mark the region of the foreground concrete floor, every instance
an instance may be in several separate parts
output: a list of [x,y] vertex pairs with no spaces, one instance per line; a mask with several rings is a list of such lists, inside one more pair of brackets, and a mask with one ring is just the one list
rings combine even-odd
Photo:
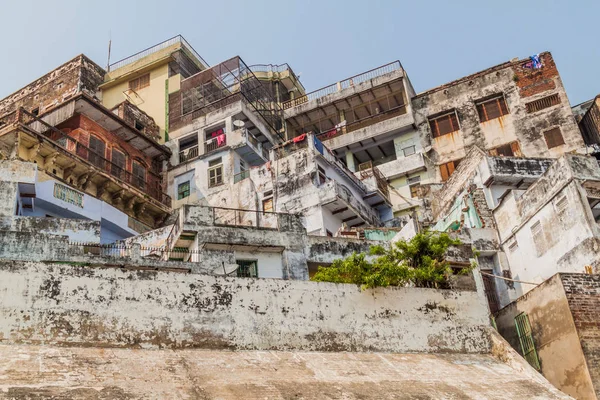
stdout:
[[527,369],[519,371],[490,355],[446,355],[367,353],[267,352],[256,351],[154,350],[48,347],[44,346],[1,344],[0,349],[0,399],[7,399],[227,399],[505,399],[567,399],[534,372]]

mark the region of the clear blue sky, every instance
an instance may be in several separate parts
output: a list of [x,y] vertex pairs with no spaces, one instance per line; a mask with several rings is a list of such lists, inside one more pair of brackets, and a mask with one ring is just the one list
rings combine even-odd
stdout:
[[402,1],[310,0],[306,1],[280,0],[142,1],[114,0],[92,1],[77,0],[49,1],[5,0],[2,9],[3,18],[0,24],[3,57],[0,66],[0,99],[80,53],[84,53],[102,66],[106,65],[109,31],[113,42],[113,62],[178,34],[182,34],[210,65],[239,54],[248,65],[266,63],[289,63],[309,91],[397,59],[402,62],[417,92],[430,88],[516,57],[524,57],[546,50],[552,51],[567,90],[572,106],[600,94],[600,84],[597,74],[600,61],[600,47],[597,43],[600,0],[587,0],[574,2],[545,0],[463,1]]

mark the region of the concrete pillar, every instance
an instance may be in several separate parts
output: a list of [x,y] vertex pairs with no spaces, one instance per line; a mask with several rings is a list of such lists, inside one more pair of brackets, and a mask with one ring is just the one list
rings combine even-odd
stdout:
[[353,172],[356,172],[357,166],[355,165],[353,153],[352,152],[347,150],[345,156],[346,154],[346,161],[348,169]]

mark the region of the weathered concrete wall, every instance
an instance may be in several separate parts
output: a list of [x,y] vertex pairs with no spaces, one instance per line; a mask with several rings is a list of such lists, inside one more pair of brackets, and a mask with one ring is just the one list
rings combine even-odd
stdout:
[[78,219],[35,217],[22,217],[16,216],[14,217],[0,217],[0,231],[8,231],[28,233],[34,236],[40,233],[51,235],[63,236],[67,236],[70,240],[89,243],[100,243],[100,221],[82,220]]
[[508,345],[493,352],[500,355],[444,354],[339,353],[262,351],[170,350],[146,350],[81,348],[23,345],[0,345],[0,384],[7,399],[192,399],[215,400],[264,399],[274,400],[305,399],[346,399],[377,400],[394,398],[407,399],[569,399],[528,366]]
[[600,275],[576,274],[560,274],[566,297],[577,332],[585,360],[590,374],[591,380],[596,397],[600,399],[600,287]]
[[18,262],[6,261],[0,263],[0,337],[7,343],[38,343],[85,346],[146,347],[191,347],[221,349],[285,349],[339,351],[452,352],[471,353],[485,353],[491,350],[486,311],[476,292],[409,288],[391,288],[362,291],[354,285],[217,277],[150,271],[130,271],[109,268],[101,269],[34,262]]
[[83,92],[94,96],[104,76],[104,70],[83,55],[79,55],[14,93],[0,100],[0,116],[22,107],[29,111],[37,108],[40,114],[61,103],[78,93]]
[[496,323],[499,331],[515,350],[522,352],[516,329],[514,319],[519,314],[524,312],[528,315],[532,328],[533,339],[540,361],[542,373],[551,383],[564,392],[579,399],[595,399],[589,370],[581,348],[580,342],[563,286],[560,275],[557,274],[501,310],[496,317]]
[[[569,102],[557,69],[551,54],[546,52],[540,55],[543,65],[539,71],[521,67],[527,60],[505,63],[449,83],[417,95],[412,101],[415,112],[415,121],[425,146],[431,144],[433,150],[430,155],[437,165],[465,157],[469,147],[476,145],[487,151],[513,141],[519,141],[522,155],[526,157],[557,157],[566,152],[583,148],[583,140],[571,111]],[[478,100],[498,94],[504,95],[509,113],[499,118],[480,123],[476,106]],[[428,117],[451,110],[456,110],[460,129],[454,133],[431,139]],[[559,95],[560,104],[531,113],[527,112],[526,104],[553,94]],[[560,127],[565,144],[549,149],[543,132],[554,127]]]

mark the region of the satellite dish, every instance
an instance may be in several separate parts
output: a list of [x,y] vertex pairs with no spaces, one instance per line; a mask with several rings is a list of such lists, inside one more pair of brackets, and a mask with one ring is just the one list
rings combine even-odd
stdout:
[[244,121],[240,120],[235,120],[234,122],[233,120],[233,125],[238,128],[240,128],[244,127],[245,124]]

